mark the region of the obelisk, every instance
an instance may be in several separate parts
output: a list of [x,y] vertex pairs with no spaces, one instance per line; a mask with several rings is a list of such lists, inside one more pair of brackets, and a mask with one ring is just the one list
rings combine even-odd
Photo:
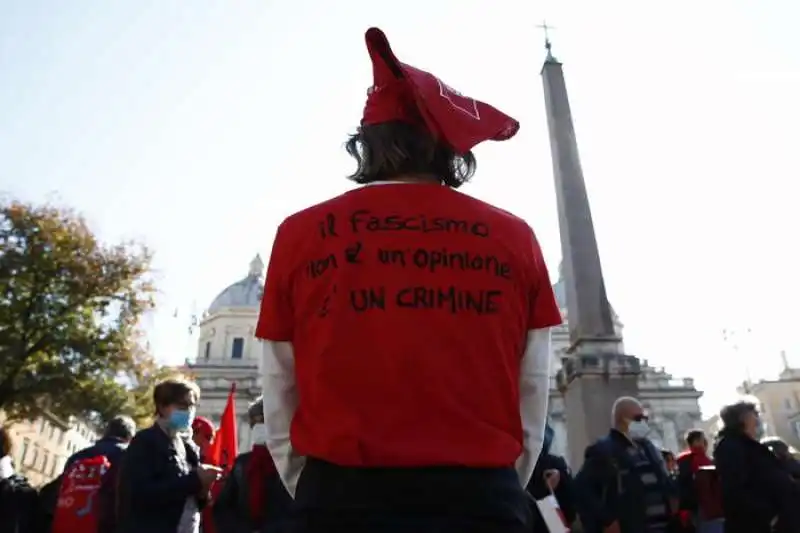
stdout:
[[586,446],[608,432],[611,422],[611,410],[614,400],[621,396],[636,396],[640,366],[637,358],[622,353],[621,338],[616,334],[613,315],[606,294],[600,258],[568,100],[562,65],[552,56],[550,39],[546,36],[547,55],[541,73],[543,82],[556,192],[563,263],[570,345],[557,380],[564,395],[570,462],[574,469],[580,466]]

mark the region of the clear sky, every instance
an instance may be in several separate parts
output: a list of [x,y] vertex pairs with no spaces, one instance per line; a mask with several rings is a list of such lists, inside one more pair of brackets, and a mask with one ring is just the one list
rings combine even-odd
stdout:
[[[773,377],[780,369],[781,348],[800,366],[800,342],[793,328],[800,294],[797,245],[800,114],[800,39],[795,31],[800,7],[789,0],[680,0],[663,4],[636,1],[406,0],[402,2],[299,0],[141,0],[122,2],[27,0],[0,0],[0,191],[24,200],[55,200],[81,209],[104,239],[140,238],[156,251],[161,310],[145,321],[158,357],[175,364],[196,351],[187,331],[189,314],[202,311],[222,288],[246,274],[249,260],[258,252],[267,258],[276,226],[286,215],[351,187],[344,177],[352,168],[341,144],[357,125],[371,74],[362,34],[371,24],[384,28],[401,60],[429,70],[460,91],[493,104],[519,119],[523,129],[511,142],[479,146],[477,178],[463,190],[526,218],[538,232],[553,276],[561,255],[540,75],[543,36],[536,26],[546,17],[553,26],[554,53],[564,64],[610,299],[624,322],[628,351],[679,375],[693,376],[708,395],[703,405],[709,415],[749,370],[754,377]],[[725,328],[753,330],[737,351],[721,337]]]

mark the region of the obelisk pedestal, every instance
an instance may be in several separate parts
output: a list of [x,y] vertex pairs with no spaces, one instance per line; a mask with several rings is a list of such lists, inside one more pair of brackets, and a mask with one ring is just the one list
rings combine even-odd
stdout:
[[612,424],[611,409],[615,400],[622,396],[636,397],[638,393],[638,376],[640,372],[640,363],[637,357],[613,353],[594,355],[572,355],[564,360],[562,369],[558,372],[557,379],[558,386],[564,395],[564,407],[566,414],[566,426],[569,443],[569,464],[575,467],[582,465],[584,450],[599,437],[607,433]]
[[575,468],[580,466],[586,446],[607,432],[611,424],[611,410],[614,400],[621,396],[637,396],[640,366],[637,358],[622,353],[621,339],[615,331],[613,315],[607,298],[591,212],[579,157],[577,143],[561,64],[551,55],[549,38],[546,42],[547,56],[542,71],[546,109],[557,197],[570,344],[557,379],[564,396],[571,465]]

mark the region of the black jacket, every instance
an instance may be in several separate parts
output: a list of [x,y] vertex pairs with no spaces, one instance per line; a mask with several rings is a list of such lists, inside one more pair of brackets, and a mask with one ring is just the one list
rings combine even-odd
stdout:
[[778,518],[779,530],[792,533],[800,531],[800,489],[778,459],[765,445],[740,433],[727,431],[723,434],[714,451],[714,458],[722,489],[722,504],[726,522],[726,533],[766,533],[771,530],[770,523],[774,518]]
[[[58,477],[41,488],[39,495],[39,501],[37,514],[36,529],[37,533],[49,533],[51,528],[63,476],[63,472]],[[114,438],[102,438],[93,445],[77,452],[68,458],[64,467],[64,472],[76,461],[105,455],[113,467],[121,458],[128,444]],[[100,509],[101,516],[105,513],[107,504],[101,495]]]
[[[634,462],[630,454],[633,444],[623,435],[615,430],[585,449],[584,463],[575,478],[575,492],[577,507],[585,533],[598,533],[614,522],[618,522],[622,533],[639,533],[645,529],[645,491],[641,480],[636,471]],[[676,489],[669,477],[659,451],[648,439],[635,440],[654,468],[666,504],[671,497],[677,497]]]
[[264,524],[254,524],[251,519],[247,473],[247,469],[252,453],[247,451],[237,457],[231,470],[213,506],[214,519],[218,532],[243,533],[250,533],[254,531],[269,533],[287,531],[290,524],[294,502],[282,482],[278,474],[274,473],[266,481],[264,508]]
[[[527,491],[536,501],[548,496],[550,492],[544,478],[544,471],[549,470],[558,470],[560,475],[560,481],[554,492],[556,498],[567,522],[571,524],[575,519],[576,515],[572,474],[564,459],[559,456],[549,454],[546,449],[539,457],[531,480],[527,487]],[[547,532],[546,525],[537,507],[534,505],[533,514],[534,532]]]
[[74,463],[79,460],[92,458],[100,456],[105,456],[112,465],[121,458],[127,447],[126,443],[118,439],[110,437],[103,437],[92,445],[75,453],[67,459],[64,468],[64,472]]
[[52,525],[60,489],[63,478],[63,473],[56,478],[43,486],[39,492],[39,498],[35,529],[36,533],[50,533],[52,529]]
[[18,474],[14,474],[8,478],[0,479],[0,533],[27,533],[35,530],[37,525],[36,518],[38,507],[38,493],[28,482],[26,478]]
[[250,519],[250,515],[246,476],[246,472],[251,453],[247,452],[236,457],[234,464],[213,504],[212,511],[217,530],[233,533],[251,533],[257,529]]
[[186,461],[180,459],[171,439],[159,426],[155,425],[139,432],[131,442],[123,459],[118,488],[119,508],[118,522],[120,533],[175,533],[188,497],[198,497],[198,508],[202,509],[206,500],[200,497],[201,483],[196,471],[199,461],[199,450],[195,444],[186,438],[181,441],[185,449]]
[[790,455],[786,457],[781,457],[780,461],[784,468],[790,475],[791,478],[795,481],[800,481],[800,462]]

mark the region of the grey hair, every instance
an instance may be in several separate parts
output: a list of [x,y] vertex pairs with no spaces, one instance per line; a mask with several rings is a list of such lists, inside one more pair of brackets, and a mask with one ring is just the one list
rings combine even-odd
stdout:
[[617,420],[618,411],[620,407],[626,404],[630,404],[641,405],[640,401],[634,397],[628,396],[623,396],[616,399],[612,405],[611,414],[611,425],[615,427]]
[[123,415],[119,415],[110,420],[107,425],[104,432],[104,437],[115,438],[127,441],[132,439],[136,433],[136,425],[133,419],[129,416]]

